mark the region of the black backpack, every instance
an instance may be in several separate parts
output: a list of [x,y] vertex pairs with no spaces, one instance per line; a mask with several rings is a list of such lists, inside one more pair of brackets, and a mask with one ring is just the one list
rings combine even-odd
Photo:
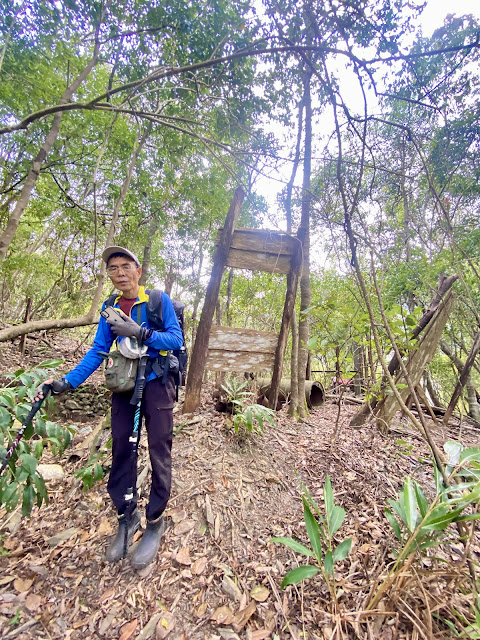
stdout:
[[[172,304],[179,323],[182,334],[183,342],[183,346],[179,349],[171,351],[179,361],[179,377],[177,386],[182,386],[185,384],[188,361],[188,354],[185,343],[184,324],[184,309],[185,305],[179,301],[171,299]],[[162,305],[162,291],[157,289],[151,290],[146,289],[145,292],[149,295],[149,299],[147,303],[147,316],[150,327],[158,331],[164,331]],[[105,302],[105,306],[113,306],[118,295],[113,293]]]
[[[173,353],[177,358],[179,362],[179,386],[183,386],[185,383],[188,361],[188,354],[185,343],[184,324],[184,311],[185,305],[181,302],[177,300],[171,299],[172,304],[179,323],[182,334],[183,342],[181,349],[173,350]],[[161,290],[153,289],[155,290],[146,290],[146,293],[150,295],[147,304],[147,317],[151,328],[158,331],[164,331],[163,320]]]

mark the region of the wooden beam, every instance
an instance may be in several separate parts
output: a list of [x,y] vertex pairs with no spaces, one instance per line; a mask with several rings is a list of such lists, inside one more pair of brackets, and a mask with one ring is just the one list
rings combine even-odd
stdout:
[[237,187],[231,202],[219,243],[214,253],[212,273],[207,288],[205,300],[198,327],[195,341],[192,351],[191,361],[187,378],[183,413],[191,413],[196,409],[200,401],[201,388],[203,375],[207,359],[209,336],[212,325],[213,317],[223,274],[225,268],[234,230],[245,195],[242,187]]

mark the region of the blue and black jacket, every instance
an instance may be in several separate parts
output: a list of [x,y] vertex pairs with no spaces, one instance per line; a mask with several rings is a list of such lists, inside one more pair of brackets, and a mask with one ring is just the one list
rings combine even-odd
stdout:
[[[147,355],[152,359],[156,359],[160,355],[167,355],[167,351],[179,349],[183,346],[183,336],[171,301],[168,295],[162,292],[162,303],[163,325],[164,331],[153,330],[152,334],[144,343],[148,348]],[[102,363],[104,359],[100,352],[108,353],[116,338],[106,320],[101,315],[93,345],[80,362],[72,371],[64,377],[74,389],[87,379]],[[147,315],[147,303],[149,296],[141,285],[136,302],[132,307],[130,315],[138,323],[150,328]],[[155,371],[151,371],[146,382],[156,377]],[[119,308],[118,302],[119,294],[113,306]],[[125,338],[119,337],[118,342]],[[104,302],[102,309],[106,307]]]

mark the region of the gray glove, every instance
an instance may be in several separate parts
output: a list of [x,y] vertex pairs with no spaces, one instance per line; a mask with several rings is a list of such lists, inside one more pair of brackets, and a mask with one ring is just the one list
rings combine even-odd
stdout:
[[111,322],[107,319],[115,336],[134,337],[140,342],[145,341],[152,334],[152,330],[139,325],[131,318],[122,312],[120,312],[123,322]]
[[35,400],[41,399],[49,395],[44,393],[44,387],[48,384],[49,390],[53,395],[57,395],[71,389],[72,385],[64,378],[61,380],[53,380],[41,383],[37,388],[35,392]]

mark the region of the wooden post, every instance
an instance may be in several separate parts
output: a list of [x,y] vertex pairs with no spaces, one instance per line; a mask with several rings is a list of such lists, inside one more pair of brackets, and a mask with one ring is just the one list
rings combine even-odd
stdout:
[[476,357],[476,356],[480,350],[480,332],[478,332],[475,337],[473,344],[457,383],[453,394],[443,419],[444,424],[447,425],[456,405],[467,380]]
[[211,277],[207,288],[205,300],[196,334],[195,342],[192,351],[191,362],[188,373],[185,394],[183,413],[191,413],[196,409],[200,401],[200,396],[203,374],[207,358],[209,337],[223,274],[225,268],[233,234],[235,227],[245,195],[242,188],[238,187],[234,194],[214,256]]
[[287,289],[280,332],[275,355],[274,365],[268,398],[270,408],[276,409],[281,378],[282,376],[285,351],[291,322],[294,310],[298,283],[302,272],[303,264],[303,250],[301,242],[298,239],[298,245],[296,250],[291,259],[291,268],[287,278]]

